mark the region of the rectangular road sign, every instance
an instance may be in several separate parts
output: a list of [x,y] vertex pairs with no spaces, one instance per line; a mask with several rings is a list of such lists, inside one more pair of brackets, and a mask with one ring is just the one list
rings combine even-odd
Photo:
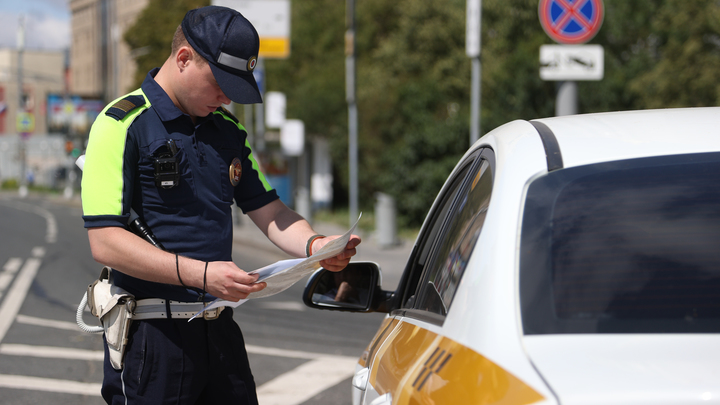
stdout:
[[563,81],[567,80],[588,81],[592,81],[601,80],[604,75],[604,52],[602,46],[598,45],[542,45],[540,48],[540,75],[541,79],[549,81]]
[[213,5],[229,7],[238,11],[253,24],[258,33],[260,41],[260,49],[259,56],[266,58],[287,58],[290,54],[290,27],[291,15],[290,0],[212,0]]
[[35,118],[33,113],[23,112],[18,112],[16,116],[16,128],[18,133],[30,133],[34,132],[35,126]]

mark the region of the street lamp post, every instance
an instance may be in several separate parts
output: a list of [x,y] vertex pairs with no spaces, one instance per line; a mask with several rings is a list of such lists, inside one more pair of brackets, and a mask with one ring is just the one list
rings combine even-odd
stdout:
[[480,133],[481,107],[481,62],[480,58],[481,52],[481,0],[467,0],[466,21],[466,53],[472,60],[471,105],[471,122],[470,145],[479,139]]
[[355,0],[347,0],[346,7],[347,30],[345,37],[346,69],[346,95],[348,106],[348,125],[349,159],[349,218],[351,227],[358,216],[358,139],[358,126],[357,109],[355,91],[356,86],[355,81],[356,74],[355,69]]
[[[16,117],[20,117],[25,111],[25,104],[23,82],[23,55],[25,39],[25,20],[24,15],[20,14],[17,35],[18,59],[18,105]],[[18,139],[20,163],[20,182],[19,193],[20,197],[26,197],[28,193],[28,189],[26,175],[26,157],[25,136],[18,132]]]

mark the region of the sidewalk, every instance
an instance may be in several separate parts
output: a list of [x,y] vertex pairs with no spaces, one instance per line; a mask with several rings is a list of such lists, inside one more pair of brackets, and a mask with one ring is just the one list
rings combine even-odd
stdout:
[[[370,261],[378,264],[382,272],[382,287],[386,290],[394,290],[399,282],[412,249],[415,240],[401,240],[398,245],[389,247],[378,246],[376,237],[368,233],[357,230],[353,232],[362,238],[362,242],[357,248],[358,253],[351,261]],[[280,251],[252,222],[248,217],[243,216],[239,225],[234,226],[234,243],[249,246],[271,252],[276,252]],[[326,223],[313,223],[313,227],[317,232],[327,235],[342,235],[350,228],[343,228],[339,225]]]

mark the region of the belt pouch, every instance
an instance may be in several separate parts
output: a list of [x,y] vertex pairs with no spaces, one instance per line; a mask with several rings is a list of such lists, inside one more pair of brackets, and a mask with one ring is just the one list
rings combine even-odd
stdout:
[[123,366],[123,358],[135,305],[134,295],[112,284],[112,268],[104,267],[98,280],[88,287],[88,301],[92,314],[99,318],[104,329],[105,339],[108,346],[110,361],[114,369],[121,370]]

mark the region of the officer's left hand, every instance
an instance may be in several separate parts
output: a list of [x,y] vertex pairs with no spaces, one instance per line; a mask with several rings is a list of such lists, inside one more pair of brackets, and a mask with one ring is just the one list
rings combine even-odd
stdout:
[[[338,272],[344,269],[349,264],[351,257],[357,253],[356,248],[361,242],[361,238],[356,235],[351,235],[345,250],[338,255],[334,257],[326,259],[320,262],[321,266],[329,271]],[[342,236],[338,235],[335,235],[333,236],[328,236],[317,240],[313,243],[312,250],[313,252],[317,252],[324,246],[333,240]]]

